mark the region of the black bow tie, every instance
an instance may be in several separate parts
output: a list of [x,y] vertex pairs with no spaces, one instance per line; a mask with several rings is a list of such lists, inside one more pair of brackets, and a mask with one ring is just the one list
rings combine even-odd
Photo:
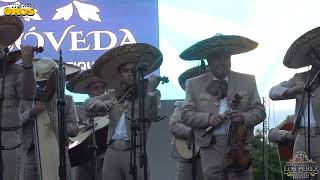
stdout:
[[217,96],[219,98],[217,99],[222,99],[226,97],[227,95],[228,84],[226,80],[213,80],[209,85],[207,88],[207,92],[213,96]]

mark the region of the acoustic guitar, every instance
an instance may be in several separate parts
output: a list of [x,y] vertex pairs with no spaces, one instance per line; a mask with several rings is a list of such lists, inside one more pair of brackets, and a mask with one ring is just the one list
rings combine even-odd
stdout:
[[[280,157],[283,160],[288,161],[293,158],[293,153],[294,141],[286,141],[284,142],[278,142],[278,149]],[[285,123],[281,128],[280,126],[280,130],[284,130],[291,131],[293,129],[294,123],[292,122],[287,122],[289,123]]]
[[[90,140],[92,132],[91,125],[81,125],[79,134],[75,137],[71,138],[69,136],[69,153],[71,164],[72,167],[81,165],[81,164],[85,163],[90,160],[90,151],[88,148],[91,144],[91,140]],[[98,116],[94,118],[95,129],[95,133],[97,148],[97,154],[98,154],[105,151],[106,149],[107,138],[108,130],[109,119],[108,116]]]
[[[189,150],[187,142],[185,139],[175,138],[175,146],[178,153],[182,158],[187,159],[192,159],[193,155],[192,151],[193,147],[192,143]],[[200,146],[196,145],[195,146],[195,154],[198,154],[200,151]]]

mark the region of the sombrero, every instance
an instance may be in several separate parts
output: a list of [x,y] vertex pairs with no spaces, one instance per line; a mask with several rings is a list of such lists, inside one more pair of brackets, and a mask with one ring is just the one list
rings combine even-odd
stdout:
[[182,89],[185,90],[185,84],[188,79],[204,74],[209,71],[209,69],[208,65],[206,65],[204,70],[201,66],[197,66],[189,69],[182,73],[178,78],[179,83]]
[[200,60],[207,59],[209,55],[217,53],[223,53],[232,55],[237,54],[244,53],[250,51],[254,49],[258,46],[258,43],[245,37],[234,35],[228,35],[216,34],[216,35],[210,38],[201,41],[195,44],[188,48],[180,54],[180,58],[184,60]]
[[[44,81],[49,79],[52,72],[54,68],[58,67],[59,60],[54,60],[44,57],[46,58],[36,59],[34,60],[33,64],[35,76],[36,81]],[[80,71],[80,67],[73,65],[65,63],[63,65],[65,68],[66,80],[68,80],[75,76],[75,74],[79,73]]]
[[317,27],[307,32],[301,36],[296,40],[293,43],[287,51],[283,61],[283,63],[286,67],[291,68],[299,68],[311,65],[313,64],[313,59],[310,55],[309,53],[314,49],[314,50],[319,51],[320,45],[320,27]]
[[14,16],[0,16],[0,44],[4,46],[8,46],[12,44],[19,38],[22,33],[24,28],[22,20],[18,17]]
[[88,87],[89,87],[91,83],[98,82],[103,82],[106,86],[106,82],[102,80],[102,79],[98,77],[93,73],[92,69],[88,69],[78,74],[73,78],[66,84],[66,88],[70,91],[75,93],[88,94]]
[[118,70],[121,65],[129,63],[138,63],[140,58],[142,62],[146,65],[147,69],[146,74],[147,75],[153,72],[159,68],[163,61],[163,57],[161,51],[157,48],[149,44],[143,43],[138,43],[134,44],[128,44],[116,47],[110,50],[97,59],[92,68],[95,74],[99,77],[103,79],[108,82],[108,88],[112,89],[116,89],[120,88],[121,81],[119,72]]

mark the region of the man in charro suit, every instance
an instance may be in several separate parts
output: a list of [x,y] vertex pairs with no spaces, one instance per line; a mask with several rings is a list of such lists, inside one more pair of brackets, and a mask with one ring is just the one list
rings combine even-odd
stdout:
[[[25,165],[24,170],[24,180],[34,180],[38,179],[38,173],[35,146],[35,134],[34,130],[35,126],[34,120],[37,115],[44,110],[47,109],[49,117],[53,125],[57,120],[57,116],[56,111],[57,109],[55,92],[56,90],[56,78],[52,72],[58,65],[54,60],[47,58],[43,58],[35,62],[34,69],[36,75],[36,79],[38,86],[36,100],[41,103],[35,104],[35,101],[23,101],[20,106],[20,115],[22,120],[23,128],[23,152],[26,157]],[[66,106],[65,107],[65,118],[66,136],[73,137],[77,135],[79,131],[78,126],[78,122],[79,122],[74,102],[72,96],[65,95]],[[80,68],[70,65],[65,66],[67,79],[74,74],[80,70]],[[66,163],[67,179],[71,180],[71,168],[68,156],[66,150]]]
[[[307,66],[312,66],[311,70],[295,74],[292,78],[277,85],[271,88],[269,95],[272,100],[296,99],[295,119],[297,119],[295,132],[296,136],[293,152],[293,155],[300,151],[304,152],[308,154],[307,134],[308,120],[308,102],[307,94],[304,93],[307,80],[310,74],[309,82],[313,83],[306,89],[310,90],[310,123],[310,158],[315,161],[319,170],[320,167],[320,121],[320,77],[319,73],[320,69],[319,53],[318,51],[320,39],[320,28],[318,27],[306,33],[300,37],[291,45],[286,54],[283,62],[286,67],[293,68],[301,68]],[[302,103],[300,114],[298,114],[299,108]],[[319,174],[316,179],[320,179]]]
[[[265,119],[265,111],[264,107],[261,103],[254,76],[231,71],[231,55],[242,53],[249,51],[257,47],[257,43],[244,37],[231,35],[223,35],[219,34],[211,38],[201,41],[184,51],[180,56],[183,60],[198,60],[207,59],[210,70],[210,72],[194,78],[188,79],[186,83],[186,94],[185,103],[182,108],[182,122],[188,126],[194,128],[196,142],[200,147],[200,153],[202,164],[204,180],[233,179],[242,179],[247,180],[252,178],[251,166],[246,170],[239,172],[232,171],[224,168],[224,159],[229,148],[228,138],[230,122],[240,123],[245,126],[247,131],[246,150],[250,152],[250,143],[252,139],[254,127]],[[231,109],[231,101],[237,93],[242,99],[235,110]],[[214,130],[205,136],[206,129],[212,126]],[[225,116],[221,116],[225,112]],[[228,117],[224,121],[224,117]]]
[[[104,94],[106,91],[106,82],[100,78],[94,75],[93,71],[91,69],[84,71],[79,74],[74,78],[68,82],[66,86],[69,91],[76,93],[84,94],[88,94],[90,98],[98,96]],[[73,168],[73,176],[75,180],[87,180],[91,178],[92,176],[91,164],[89,162],[82,165]],[[83,105],[77,105],[76,108],[79,119],[79,125],[82,125],[87,126],[90,122],[90,118],[88,113]],[[102,171],[104,152],[100,153],[102,154],[98,154],[97,161],[97,174],[98,180],[102,180]],[[99,116],[106,115],[106,113],[102,114],[99,114]]]
[[[84,105],[88,111],[95,112],[106,112],[109,114],[110,122],[108,128],[108,147],[104,157],[103,172],[103,180],[130,180],[133,178],[129,167],[130,163],[130,149],[136,148],[137,152],[137,161],[139,164],[139,148],[130,146],[132,144],[131,137],[132,133],[131,130],[133,118],[138,118],[138,100],[135,92],[131,93],[130,98],[126,98],[124,101],[118,102],[127,90],[133,87],[133,86],[138,74],[137,63],[140,61],[145,68],[146,72],[145,74],[149,74],[156,70],[162,64],[162,54],[158,49],[148,44],[139,43],[120,46],[109,51],[100,57],[93,66],[94,73],[108,82],[109,91],[105,94],[95,97],[87,99],[84,103]],[[160,92],[156,89],[159,83],[159,79],[152,75],[148,79],[147,85],[145,88],[145,113],[146,121],[153,120],[157,118],[160,106]],[[144,175],[143,170],[137,163],[137,179],[143,179]],[[146,122],[146,136],[145,139],[147,139],[149,129],[151,124],[150,122]],[[140,147],[143,142],[140,141],[139,136],[137,136],[137,145]],[[140,128],[137,133],[139,134],[143,131]],[[149,178],[149,169],[146,177]],[[134,111],[134,117],[130,114]],[[134,100],[134,105],[131,101]]]
[[[23,178],[23,158],[21,142],[21,133],[22,135],[21,120],[19,117],[19,105],[24,100],[33,100],[35,96],[35,81],[32,67],[33,57],[33,50],[31,46],[25,46],[21,45],[21,55],[19,58],[11,57],[10,54],[6,57],[4,57],[4,48],[11,45],[19,38],[22,33],[24,28],[23,23],[18,17],[4,16],[0,16],[0,76],[0,87],[2,87],[2,83],[5,77],[2,112],[1,129],[1,135],[2,137],[1,146],[13,149],[7,150],[2,150],[3,170],[3,179],[19,180]],[[16,61],[22,57],[22,64],[15,64]],[[5,75],[3,69],[4,65],[4,60],[6,60],[6,72]]]
[[[176,175],[175,179],[178,180],[192,180],[192,179],[194,175],[196,180],[201,180],[203,179],[201,163],[201,159],[199,154],[196,154],[196,155],[195,159],[186,159],[182,157],[177,153],[178,160],[176,168]],[[171,132],[174,137],[172,141],[173,145],[175,144],[175,138],[184,139],[189,145],[191,148],[190,150],[192,151],[192,145],[191,147],[190,144],[193,142],[189,142],[191,137],[190,136],[192,135],[191,128],[185,125],[181,122],[181,110],[184,102],[182,101],[176,101],[174,105],[175,109],[173,113],[170,118],[169,127],[169,128]],[[205,67],[195,67],[186,71],[179,76],[179,82],[181,87],[185,90],[185,84],[186,80],[192,77],[195,77],[205,73],[207,68]],[[195,170],[193,173],[193,168],[195,168]],[[193,174],[195,171],[195,175]],[[174,149],[172,150],[175,150],[175,146]]]

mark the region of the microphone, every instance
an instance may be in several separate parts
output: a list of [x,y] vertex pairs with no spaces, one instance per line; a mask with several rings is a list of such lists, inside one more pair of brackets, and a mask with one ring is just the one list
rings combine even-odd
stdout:
[[209,126],[211,127],[206,128],[204,135],[203,133],[201,137],[204,137],[208,134],[213,130],[214,130],[214,126]]
[[202,73],[204,73],[206,70],[206,68],[204,60],[201,60],[201,63],[200,68]]

